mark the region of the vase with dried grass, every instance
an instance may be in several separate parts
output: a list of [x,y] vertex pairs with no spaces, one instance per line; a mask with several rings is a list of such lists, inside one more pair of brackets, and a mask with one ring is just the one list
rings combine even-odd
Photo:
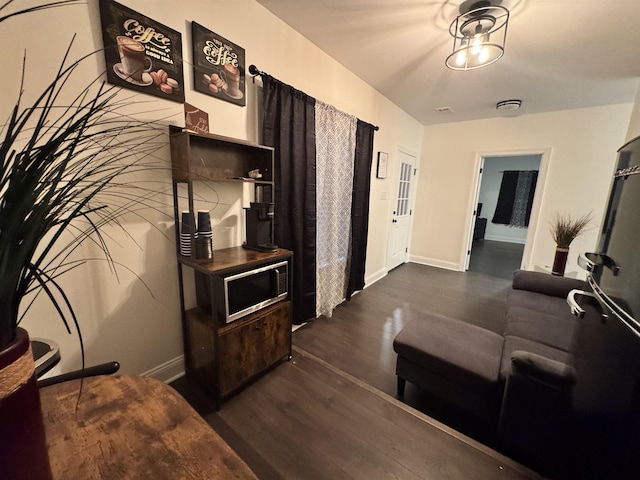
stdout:
[[553,239],[556,243],[556,248],[552,272],[553,275],[563,276],[565,272],[566,264],[569,252],[569,246],[575,239],[587,229],[592,219],[592,213],[585,214],[573,220],[570,215],[557,213],[551,222],[550,231]]

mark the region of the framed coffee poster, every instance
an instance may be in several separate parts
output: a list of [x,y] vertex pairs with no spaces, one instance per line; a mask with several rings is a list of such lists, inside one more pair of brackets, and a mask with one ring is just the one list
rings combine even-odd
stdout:
[[99,1],[108,83],[183,103],[185,99],[181,34],[174,30],[112,0],[101,0]]
[[200,25],[192,21],[192,28],[195,90],[227,101],[244,107],[246,103],[245,94],[245,53],[244,49]]

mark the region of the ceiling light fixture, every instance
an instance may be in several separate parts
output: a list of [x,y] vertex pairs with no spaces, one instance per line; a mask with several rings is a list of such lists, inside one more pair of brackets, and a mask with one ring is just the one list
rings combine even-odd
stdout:
[[485,0],[473,3],[467,8],[468,2],[464,2],[460,7],[461,14],[450,24],[449,33],[454,39],[453,51],[446,59],[445,65],[454,70],[472,70],[492,64],[503,57],[509,13],[508,9]]

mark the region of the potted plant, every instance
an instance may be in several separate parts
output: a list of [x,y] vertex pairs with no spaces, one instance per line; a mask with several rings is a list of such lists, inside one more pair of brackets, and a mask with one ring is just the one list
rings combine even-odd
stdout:
[[573,240],[586,230],[592,219],[592,214],[590,213],[581,216],[573,220],[570,215],[557,213],[551,222],[550,230],[552,237],[556,244],[556,250],[552,270],[552,274],[562,276],[564,275],[567,260],[569,251],[569,247]]
[[[28,334],[19,327],[21,316],[28,311],[35,298],[43,295],[52,305],[52,317],[59,317],[70,332],[72,327],[78,334],[83,359],[84,351],[78,321],[70,301],[59,283],[59,278],[85,262],[72,255],[83,241],[93,242],[101,248],[107,262],[115,265],[100,229],[109,223],[118,226],[118,216],[138,209],[141,198],[149,198],[125,174],[148,168],[147,159],[167,142],[154,125],[134,120],[120,111],[132,103],[116,99],[119,90],[96,79],[78,92],[70,92],[71,78],[83,60],[68,61],[70,46],[59,68],[41,94],[24,107],[22,86],[11,112],[0,112],[6,120],[0,127],[0,372],[0,445],[0,477],[5,478],[50,478],[33,361]],[[7,13],[10,0],[0,5],[0,23],[21,14],[76,2],[76,0],[62,0]]]

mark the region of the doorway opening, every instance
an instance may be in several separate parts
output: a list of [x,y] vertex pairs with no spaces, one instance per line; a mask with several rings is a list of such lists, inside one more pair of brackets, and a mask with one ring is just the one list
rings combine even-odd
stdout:
[[543,154],[498,155],[488,155],[481,157],[481,168],[478,179],[475,213],[472,228],[466,269],[474,272],[510,280],[514,271],[523,267],[523,258],[529,233],[529,227],[535,195],[536,187],[540,185],[538,175],[541,168]]

